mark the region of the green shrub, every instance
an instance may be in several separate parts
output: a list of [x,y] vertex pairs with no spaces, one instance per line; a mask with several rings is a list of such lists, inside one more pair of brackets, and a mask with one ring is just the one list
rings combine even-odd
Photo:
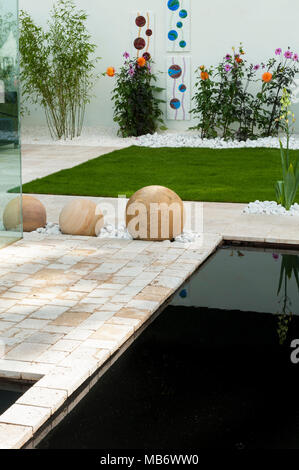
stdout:
[[125,61],[117,73],[110,73],[109,70],[115,70],[111,67],[107,70],[107,74],[116,77],[116,82],[113,90],[112,97],[114,104],[114,120],[119,126],[119,134],[123,137],[136,136],[140,136],[148,133],[152,134],[157,130],[159,123],[163,125],[162,112],[159,105],[165,101],[157,98],[157,94],[164,90],[156,86],[157,77],[152,70],[152,62],[149,58],[147,62],[142,56],[138,59],[130,59],[129,54],[124,52]]
[[293,54],[289,49],[283,54],[280,48],[276,49],[274,58],[269,59],[267,63],[255,64],[248,64],[245,58],[244,48],[240,46],[237,52],[233,47],[232,53],[225,56],[218,66],[207,68],[201,66],[197,71],[197,81],[195,85],[196,91],[193,99],[195,104],[191,112],[200,119],[198,123],[193,129],[200,130],[202,138],[211,138],[219,136],[225,139],[231,139],[244,140],[277,135],[282,128],[279,119],[281,108],[281,102],[282,92],[284,88],[289,92],[295,75],[299,70],[297,54]]

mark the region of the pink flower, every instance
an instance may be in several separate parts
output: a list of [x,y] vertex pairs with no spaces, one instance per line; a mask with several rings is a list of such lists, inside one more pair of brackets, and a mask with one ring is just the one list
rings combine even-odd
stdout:
[[131,68],[131,66],[128,72],[131,78],[135,75],[135,73],[134,68]]
[[284,53],[284,57],[288,59],[291,59],[293,55],[293,53],[289,50],[288,50]]
[[256,72],[260,67],[260,65],[258,64],[253,67]]
[[281,48],[277,48],[275,51],[276,56],[277,55],[281,55],[282,51],[282,49]]
[[272,256],[274,260],[278,260],[279,258],[279,254],[275,253],[273,253]]
[[128,52],[124,52],[123,56],[126,60],[127,59],[131,56],[130,55]]
[[298,61],[299,57],[297,53],[296,52],[293,56],[293,60],[295,61]]
[[226,64],[224,68],[226,72],[229,72],[231,70],[231,66],[228,64]]

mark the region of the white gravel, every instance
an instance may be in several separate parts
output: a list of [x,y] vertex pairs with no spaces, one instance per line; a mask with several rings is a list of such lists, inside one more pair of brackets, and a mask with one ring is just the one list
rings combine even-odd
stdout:
[[29,127],[23,126],[22,131],[22,136],[21,138],[22,144],[56,145],[78,146],[105,147],[127,147],[132,145],[136,145],[136,137],[128,138],[122,138],[117,136],[117,129],[100,127],[99,128],[91,127],[84,128],[81,136],[73,139],[67,139],[53,140],[50,135],[48,129],[44,127],[40,127],[36,126],[31,128]]
[[[120,239],[133,240],[126,227],[123,225],[116,227],[111,224],[109,224],[102,228],[98,238],[102,239],[109,238]],[[50,236],[51,235],[62,235],[59,225],[54,223],[49,223],[44,227],[39,228],[35,231],[31,232],[31,234],[42,234]],[[191,243],[196,241],[200,238],[200,234],[189,231],[187,231],[175,238],[175,242],[186,243]]]
[[247,207],[243,211],[243,213],[250,214],[276,215],[285,216],[299,216],[299,204],[295,203],[288,211],[281,205],[274,201],[261,201],[257,200],[254,202],[249,203]]
[[[262,138],[256,140],[240,141],[226,141],[220,138],[212,139],[201,139],[197,131],[187,131],[182,133],[178,133],[174,131],[160,132],[152,135],[150,134],[139,137],[123,138],[117,136],[117,129],[113,128],[97,127],[88,127],[84,128],[81,136],[74,139],[62,140],[54,140],[50,137],[48,129],[44,127],[36,127],[32,128],[24,127],[22,131],[22,144],[58,145],[95,146],[110,147],[127,147],[133,145],[143,146],[155,148],[166,147],[218,148],[220,149],[229,148],[254,148],[258,147],[279,148],[279,139],[276,137]],[[299,135],[293,135],[290,140],[290,149],[299,149]],[[286,144],[285,138],[282,138],[283,145]]]
[[[261,138],[256,140],[238,141],[231,141],[233,140],[226,141],[220,138],[210,139],[202,139],[196,134],[190,132],[179,134],[168,133],[148,135],[138,137],[136,145],[155,148],[168,147],[177,148],[181,147],[202,148],[222,149],[235,148],[255,148],[259,147],[274,148],[280,148],[279,139],[276,137]],[[299,135],[290,137],[290,149],[299,149]],[[282,142],[285,147],[286,141],[285,137],[282,137]]]

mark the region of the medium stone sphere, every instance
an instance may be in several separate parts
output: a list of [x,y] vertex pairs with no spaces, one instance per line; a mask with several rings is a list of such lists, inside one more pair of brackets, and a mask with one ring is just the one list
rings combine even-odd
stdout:
[[104,218],[102,213],[94,202],[87,199],[74,199],[65,206],[60,213],[59,222],[60,228],[62,233],[71,235],[90,236],[97,236],[100,232],[104,224]]
[[21,199],[22,199],[23,227],[23,232],[29,232],[34,231],[38,228],[46,226],[47,220],[46,210],[44,206],[37,198],[28,195],[24,195],[21,197],[19,196],[11,200],[7,205],[4,211],[3,216],[3,223],[7,231],[8,230],[20,230],[21,224],[21,209],[20,211]]
[[129,232],[134,239],[155,241],[172,240],[183,232],[184,222],[184,208],[183,203],[179,196],[174,191],[162,186],[147,186],[137,191],[129,200],[126,207],[126,225]]

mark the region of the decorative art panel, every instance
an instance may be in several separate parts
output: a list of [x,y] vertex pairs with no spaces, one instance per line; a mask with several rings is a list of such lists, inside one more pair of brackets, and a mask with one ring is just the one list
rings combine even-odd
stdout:
[[182,120],[186,121],[190,119],[191,95],[190,91],[191,79],[191,61],[190,57],[179,55],[167,56],[167,120]]
[[153,12],[149,11],[138,11],[133,13],[132,43],[133,54],[136,54],[137,57],[143,56],[147,60],[154,56],[155,48],[155,17]]
[[167,4],[167,52],[182,52],[191,50],[191,36],[190,31],[191,23],[190,0],[165,0]]

